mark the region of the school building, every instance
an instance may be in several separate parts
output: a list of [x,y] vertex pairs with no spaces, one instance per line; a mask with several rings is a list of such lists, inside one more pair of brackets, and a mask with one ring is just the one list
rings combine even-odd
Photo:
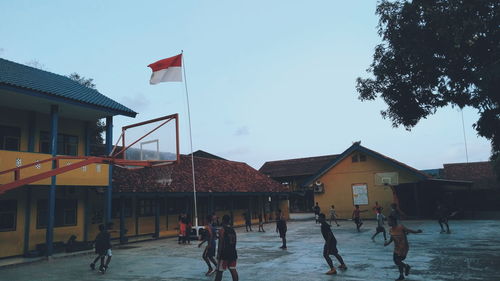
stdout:
[[[192,160],[190,155],[182,155],[179,163],[174,165],[151,168],[131,170],[115,167],[113,173],[113,212],[114,224],[120,228],[121,239],[133,238],[138,236],[157,237],[177,235],[178,231],[178,215],[186,212],[190,217],[194,227],[195,221],[193,184],[192,169]],[[244,213],[251,214],[253,224],[258,222],[259,213],[265,221],[272,220],[279,208],[287,218],[289,213],[287,188],[257,171],[245,163],[226,160],[199,150],[194,158],[197,210],[200,227],[206,223],[205,217],[214,213],[220,218],[226,214],[232,216],[234,226],[244,225]],[[102,205],[97,202],[96,206]],[[119,237],[118,232],[115,237]]]
[[[184,155],[180,163],[162,167],[130,170],[111,165],[92,156],[92,142],[98,120],[106,119],[104,153],[108,154],[113,148],[113,117],[118,115],[135,117],[137,113],[113,100],[66,77],[6,60],[0,58],[0,166],[0,258],[22,255],[28,256],[41,255],[51,256],[55,252],[65,250],[65,243],[73,234],[79,242],[94,240],[98,224],[113,220],[118,231],[112,236],[124,243],[131,237],[151,236],[158,237],[176,234],[177,217],[180,212],[189,212],[194,218],[192,184],[188,177],[191,162]],[[278,208],[287,209],[286,190],[281,185],[262,175],[244,163],[195,157],[196,180],[199,184],[198,215],[201,224],[205,214],[214,210],[218,215],[232,213],[236,224],[241,223],[242,212],[251,212],[254,217],[260,212],[268,213]]]
[[390,203],[397,203],[408,218],[429,218],[433,217],[437,201],[445,201],[451,206],[468,206],[462,202],[467,194],[474,194],[474,182],[470,180],[445,177],[438,178],[363,146],[360,142],[356,142],[340,154],[266,162],[260,170],[264,173],[286,185],[293,185],[290,196],[290,206],[292,210],[304,210],[310,212],[313,204],[318,202],[322,212],[328,214],[330,206],[334,205],[339,218],[350,219],[355,205],[359,205],[361,210],[369,210],[361,215],[365,218],[373,218],[372,208],[377,201],[386,211],[390,210]]
[[317,173],[320,169],[338,157],[337,153],[333,155],[326,155],[322,156],[270,161],[265,162],[259,170],[260,172],[277,181],[290,190],[289,199],[291,212],[311,212],[314,205],[314,190],[309,186],[305,186],[304,183]]

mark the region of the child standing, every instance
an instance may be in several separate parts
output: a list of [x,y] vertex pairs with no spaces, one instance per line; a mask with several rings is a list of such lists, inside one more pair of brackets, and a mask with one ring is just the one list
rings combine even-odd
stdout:
[[245,222],[246,231],[248,232],[249,230],[252,231],[253,231],[251,227],[251,216],[250,212],[248,212],[244,214]]
[[321,210],[317,201],[315,205],[313,208],[313,209],[315,216],[315,223],[319,223],[319,215]]
[[287,249],[286,242],[286,236],[287,228],[286,221],[283,216],[280,209],[277,211],[276,218],[277,218],[276,225],[276,232],[278,232],[280,237],[282,240],[282,245],[280,248],[284,250]]
[[186,216],[186,220],[185,218],[186,224],[186,232],[184,237],[185,241],[185,243],[190,244],[191,238],[192,228],[192,224],[190,216]]
[[407,228],[399,223],[395,217],[390,216],[388,221],[390,228],[391,226],[390,233],[391,236],[389,241],[384,243],[384,247],[388,245],[392,242],[394,242],[394,249],[393,258],[394,262],[397,266],[400,274],[396,281],[403,280],[405,279],[405,275],[409,275],[410,271],[410,265],[403,263],[408,253],[409,249],[409,244],[407,238],[407,233],[421,233],[423,230],[414,230]]
[[179,244],[184,243],[185,243],[186,227],[185,215],[183,214],[182,213],[179,217],[178,221],[179,227],[179,237],[178,242]]
[[224,215],[222,219],[222,227],[219,231],[219,242],[217,254],[217,271],[215,281],[221,281],[223,273],[226,269],[229,269],[233,281],[238,281],[239,278],[236,269],[237,260],[236,241],[236,233],[231,226],[231,219],[228,215]]
[[261,232],[265,232],[265,231],[263,227],[264,224],[262,214],[259,214],[258,218],[259,220],[259,230],[257,231]]
[[321,224],[321,232],[325,240],[324,248],[323,251],[323,255],[325,259],[330,267],[330,270],[325,274],[330,275],[336,274],[337,272],[329,255],[334,255],[340,263],[339,269],[347,270],[347,268],[342,258],[338,253],[337,245],[337,241],[331,230],[330,225],[326,221],[325,215],[322,212],[318,217],[319,221]]

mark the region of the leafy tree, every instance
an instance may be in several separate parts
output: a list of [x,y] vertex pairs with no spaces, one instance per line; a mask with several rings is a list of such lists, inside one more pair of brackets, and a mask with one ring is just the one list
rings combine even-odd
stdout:
[[[90,137],[90,141],[91,145],[100,145],[104,144],[104,140],[103,135],[106,129],[106,125],[105,124],[102,120],[98,120],[96,123],[94,128],[92,128],[91,136]],[[96,90],[96,86],[93,82],[93,78],[86,78],[82,76],[81,77],[78,73],[74,72],[75,73],[71,73],[68,77],[86,87]]]
[[84,86],[92,89],[96,89],[96,85],[93,83],[93,79],[91,78],[86,78],[82,76],[81,77],[78,73],[74,72],[75,73],[71,73],[68,77],[73,80],[79,83]]
[[379,17],[378,32],[382,39],[382,43],[376,46],[372,63],[366,72],[374,75],[370,78],[358,78],[356,87],[361,101],[373,100],[380,96],[389,107],[381,113],[383,118],[390,119],[394,127],[403,126],[408,130],[415,126],[419,120],[435,113],[437,109],[449,105],[461,108],[468,106],[477,109],[480,116],[473,126],[479,135],[491,140],[492,150],[491,160],[500,179],[500,0],[476,0],[472,1],[458,0],[401,0],[391,1],[383,0],[377,4],[376,13]]

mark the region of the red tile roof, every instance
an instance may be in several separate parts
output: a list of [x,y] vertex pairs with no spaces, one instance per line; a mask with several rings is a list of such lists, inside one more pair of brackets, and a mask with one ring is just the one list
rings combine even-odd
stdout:
[[491,162],[487,161],[483,162],[462,163],[444,164],[443,175],[444,179],[459,180],[473,181],[475,188],[496,189],[500,188],[500,183],[497,181],[495,173]]
[[[198,192],[287,192],[288,188],[273,180],[244,163],[231,161],[194,157],[196,181],[196,187]],[[130,170],[123,168],[115,167],[113,170],[113,190],[116,192],[192,192],[193,188],[192,181],[192,175],[191,156],[181,155],[181,159],[180,163],[168,166]]]
[[336,155],[329,155],[313,157],[293,159],[273,161],[268,161],[258,170],[262,173],[268,175],[273,178],[285,177],[300,176],[311,176],[315,174],[323,167],[331,162],[338,157],[337,153]]

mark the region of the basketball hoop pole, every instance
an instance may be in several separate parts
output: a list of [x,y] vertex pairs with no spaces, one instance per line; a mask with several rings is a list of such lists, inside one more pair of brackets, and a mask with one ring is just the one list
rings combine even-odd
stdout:
[[182,58],[182,67],[183,71],[185,88],[187,104],[188,115],[189,131],[190,144],[191,154],[192,174],[193,186],[194,206],[195,220],[195,230],[197,237],[199,233],[198,226],[197,202],[196,187],[195,174],[194,161],[193,146],[192,137],[191,122],[190,111],[190,107],[188,91],[186,75],[184,58],[183,54],[183,50],[181,50]]

